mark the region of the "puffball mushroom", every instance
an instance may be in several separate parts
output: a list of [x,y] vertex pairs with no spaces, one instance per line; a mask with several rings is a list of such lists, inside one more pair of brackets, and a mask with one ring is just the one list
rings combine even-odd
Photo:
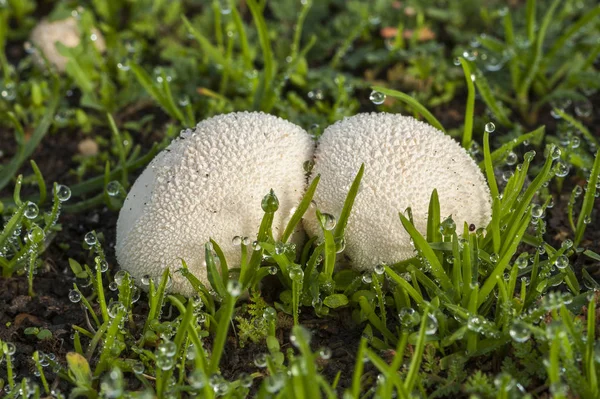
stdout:
[[[410,117],[385,113],[365,113],[344,119],[327,128],[319,139],[312,171],[313,176],[320,174],[321,180],[313,198],[319,210],[339,217],[348,191],[363,162],[365,170],[345,232],[345,254],[354,268],[360,270],[370,270],[382,263],[395,263],[415,256],[409,235],[402,226],[398,213],[411,206],[415,226],[421,234],[426,234],[429,201],[434,188],[438,191],[442,218],[451,215],[459,229],[465,221],[478,227],[485,227],[491,219],[491,198],[489,189],[483,175],[475,162],[455,140],[429,125]],[[320,235],[321,229],[314,212],[309,209],[304,219],[304,227],[309,235]]]
[[145,274],[157,281],[167,267],[172,273],[171,291],[189,296],[195,293],[187,279],[176,271],[182,267],[182,259],[186,262],[190,272],[208,286],[207,271],[205,261],[205,245],[212,237],[222,249],[230,267],[239,267],[241,255],[239,243],[231,242],[235,236],[256,237],[264,212],[261,206],[262,199],[272,189],[278,197],[279,207],[275,214],[272,229],[276,238],[282,234],[289,219],[305,193],[306,177],[303,163],[313,157],[314,143],[310,135],[301,128],[280,118],[262,113],[242,112],[216,116],[198,123],[195,130],[187,129],[152,161],[133,185],[122,207],[117,224],[116,255],[121,268],[127,271],[139,282]]
[[[59,72],[64,72],[68,61],[68,58],[60,54],[56,46],[57,41],[68,47],[75,47],[79,45],[81,33],[79,29],[77,20],[72,17],[64,19],[51,22],[45,19],[38,23],[31,33],[30,39],[33,44],[40,49],[49,62],[56,67]],[[104,52],[106,48],[106,44],[102,35],[97,29],[92,29],[92,34],[95,35],[94,45],[100,52]],[[36,59],[38,63],[43,64],[41,56],[36,53]]]

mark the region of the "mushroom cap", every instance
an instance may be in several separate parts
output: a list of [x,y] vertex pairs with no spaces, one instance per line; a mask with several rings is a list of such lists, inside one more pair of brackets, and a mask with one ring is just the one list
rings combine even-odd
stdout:
[[[426,234],[429,201],[433,190],[438,190],[442,219],[450,215],[459,227],[465,222],[481,227],[487,226],[491,218],[491,198],[488,186],[477,164],[455,140],[429,125],[413,118],[396,114],[380,113],[366,113],[343,119],[325,130],[318,143],[312,175],[321,174],[321,179],[313,199],[320,210],[339,217],[348,191],[363,162],[365,170],[345,232],[345,254],[354,268],[361,270],[372,270],[377,264],[398,262],[415,256],[409,235],[402,226],[398,213],[411,206],[415,226],[421,234]],[[308,211],[304,219],[304,227],[309,235],[322,235],[314,211]]]
[[212,237],[223,250],[229,267],[239,267],[241,257],[240,246],[231,243],[234,236],[256,237],[264,212],[261,206],[262,198],[273,189],[279,200],[279,207],[274,216],[273,233],[276,238],[282,234],[289,219],[305,193],[306,179],[303,163],[313,157],[314,141],[302,128],[280,118],[262,113],[241,112],[216,116],[198,123],[195,130],[187,129],[152,161],[133,185],[122,207],[117,224],[116,256],[121,267],[126,270],[138,281],[146,274],[157,280],[168,266],[172,273],[171,291],[189,296],[196,293],[185,277],[176,271],[181,268],[183,259],[192,273],[209,288],[205,260],[205,244]]
[[[51,64],[54,65],[59,72],[64,72],[68,62],[68,58],[60,54],[56,46],[56,42],[60,42],[67,47],[77,47],[80,42],[80,37],[81,33],[79,29],[77,20],[73,17],[51,22],[45,19],[39,22],[32,31],[30,37],[31,42],[40,49]],[[102,35],[95,27],[91,32],[96,35],[95,46],[100,52],[104,52],[106,48],[106,44]],[[43,64],[43,60],[39,54],[35,53],[35,59],[39,64]]]

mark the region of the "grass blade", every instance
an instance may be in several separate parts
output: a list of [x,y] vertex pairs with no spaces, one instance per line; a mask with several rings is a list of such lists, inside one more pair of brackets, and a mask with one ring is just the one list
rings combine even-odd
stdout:
[[475,89],[473,81],[473,76],[469,62],[469,61],[462,57],[459,57],[462,66],[468,91],[466,105],[462,143],[463,148],[469,149],[471,145],[473,130],[474,107],[475,99]]
[[270,90],[272,81],[275,73],[275,61],[271,46],[268,29],[262,12],[256,0],[247,0],[246,2],[251,12],[258,32],[260,44],[262,52],[264,65],[262,78],[259,87],[255,93],[254,106],[255,109],[262,109],[268,112],[268,109],[264,109],[264,105],[270,103],[269,98],[273,96],[274,93]]
[[312,182],[308,188],[303,198],[297,207],[296,210],[290,219],[282,236],[281,241],[286,243],[293,233],[296,227],[300,222],[306,211],[309,207],[317,187],[320,180],[320,175],[317,175]]
[[405,103],[414,109],[414,111],[422,115],[427,121],[431,125],[445,133],[447,132],[443,127],[441,123],[427,110],[428,109],[412,97],[402,92],[378,86],[373,86],[372,89],[376,91],[390,96],[398,99]]
[[578,247],[583,237],[587,224],[589,224],[591,220],[591,215],[594,205],[599,173],[600,173],[600,152],[597,152],[595,158],[588,182],[581,210],[578,217],[575,234],[574,247]]
[[334,234],[335,239],[343,237],[354,202],[360,186],[360,183],[364,174],[365,166],[363,162],[354,180],[346,197],[343,208],[337,222]]
[[423,256],[430,264],[432,273],[436,278],[443,289],[449,293],[453,292],[452,283],[442,266],[438,258],[433,250],[425,239],[417,230],[411,222],[402,213],[398,213],[402,224],[413,240],[415,247],[420,251]]

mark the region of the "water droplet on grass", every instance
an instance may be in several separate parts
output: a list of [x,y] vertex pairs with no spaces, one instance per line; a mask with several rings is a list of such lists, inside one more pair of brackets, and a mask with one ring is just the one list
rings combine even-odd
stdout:
[[80,302],[81,298],[81,294],[78,291],[74,290],[70,290],[69,295],[69,300],[74,303],[76,303]]
[[38,216],[39,212],[39,208],[36,204],[32,202],[28,202],[25,208],[24,212],[24,216],[29,219],[34,219]]
[[309,346],[311,339],[311,332],[303,326],[299,325],[294,327],[292,332],[290,335],[290,341],[296,348],[300,348],[302,339]]
[[524,322],[520,321],[516,321],[511,327],[509,331],[509,334],[514,341],[519,343],[526,342],[530,337],[530,332],[527,326]]
[[43,229],[36,225],[33,225],[31,229],[28,233],[28,238],[32,243],[37,244],[43,241],[45,237],[45,233],[44,233]]
[[192,371],[188,377],[188,381],[192,389],[198,390],[203,389],[206,384],[206,375],[201,371],[203,370],[196,369]]
[[229,294],[233,297],[237,297],[240,295],[242,290],[242,286],[240,282],[236,280],[229,280],[227,284],[227,290]]
[[425,323],[425,331],[426,335],[432,335],[436,333],[438,328],[438,322],[437,318],[433,315],[429,314]]
[[419,323],[421,318],[419,314],[412,308],[405,307],[400,310],[399,314],[399,318],[401,325],[405,328],[411,328],[415,326]]
[[56,195],[58,199],[60,202],[64,202],[70,199],[71,195],[71,191],[69,187],[65,185],[60,185],[60,184],[56,186]]
[[327,360],[331,358],[332,354],[332,352],[330,348],[325,347],[321,347],[318,351],[318,354],[321,359]]
[[313,160],[308,160],[303,163],[303,168],[306,173],[310,173],[312,170],[315,164]]
[[567,256],[565,255],[561,255],[556,259],[555,264],[558,269],[565,269],[569,264],[569,260]]
[[487,122],[485,126],[485,132],[492,134],[495,130],[495,124],[492,122]]
[[119,194],[120,190],[120,184],[116,181],[113,180],[108,183],[106,187],[107,194],[112,197],[116,197]]
[[543,207],[538,204],[534,204],[531,209],[531,214],[533,218],[541,218],[543,215],[544,211]]
[[321,216],[320,220],[322,225],[324,229],[329,231],[334,229],[336,225],[337,221],[335,217],[332,215],[328,213],[322,213]]
[[374,103],[375,105],[379,105],[383,104],[386,98],[386,95],[380,92],[376,91],[372,91],[369,97],[370,101]]
[[279,207],[279,201],[273,190],[270,190],[270,193],[266,195],[263,199],[261,203],[261,206],[264,212],[269,213],[273,213],[277,211]]
[[84,240],[87,245],[92,246],[96,245],[97,243],[97,239],[96,235],[94,231],[90,231],[84,236]]
[[257,367],[262,368],[266,367],[267,366],[267,362],[268,356],[266,353],[258,353],[260,354],[256,354],[254,358],[254,363]]
[[505,161],[507,165],[511,166],[517,163],[518,159],[518,158],[517,154],[512,151],[510,151],[507,155]]

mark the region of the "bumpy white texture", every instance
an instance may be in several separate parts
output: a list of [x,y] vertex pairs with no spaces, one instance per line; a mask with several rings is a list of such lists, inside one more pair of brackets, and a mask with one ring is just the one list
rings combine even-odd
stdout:
[[[460,230],[464,221],[483,227],[489,223],[491,216],[491,198],[488,186],[477,164],[455,140],[429,125],[410,117],[384,113],[365,113],[344,119],[327,128],[319,139],[312,176],[322,175],[314,197],[318,209],[339,217],[348,191],[362,163],[366,165],[360,188],[347,226],[345,254],[355,269],[370,270],[380,263],[393,263],[413,257],[414,253],[410,238],[401,223],[398,214],[411,206],[415,225],[422,234],[426,234],[429,201],[433,190],[438,189],[442,219],[451,215]],[[304,227],[309,235],[319,235],[321,230],[312,209],[304,218]]]
[[175,271],[181,268],[181,259],[185,260],[191,272],[204,283],[208,284],[205,260],[205,244],[211,237],[222,247],[230,267],[240,267],[240,247],[232,244],[233,236],[245,236],[255,239],[264,213],[261,206],[262,198],[273,189],[279,200],[279,208],[274,217],[273,233],[276,238],[282,234],[289,219],[305,192],[306,178],[302,163],[313,158],[314,143],[309,134],[299,127],[283,119],[262,113],[243,112],[216,116],[199,123],[194,131],[184,132],[153,160],[134,184],[125,201],[118,220],[116,253],[119,264],[138,281],[146,274],[157,280],[168,266],[173,275],[171,291],[189,296],[195,294],[187,279]]
[[[43,20],[32,30],[30,38],[31,42],[42,51],[44,55],[52,65],[54,65],[59,72],[64,72],[68,61],[68,58],[60,54],[56,46],[57,41],[68,47],[77,47],[80,42],[80,32],[77,21],[73,16],[65,19],[51,22],[47,20]],[[106,46],[103,36],[96,28],[91,31],[96,37],[94,44],[97,49],[101,52],[105,52]],[[38,63],[43,64],[43,61],[40,55],[36,53],[35,57]]]

